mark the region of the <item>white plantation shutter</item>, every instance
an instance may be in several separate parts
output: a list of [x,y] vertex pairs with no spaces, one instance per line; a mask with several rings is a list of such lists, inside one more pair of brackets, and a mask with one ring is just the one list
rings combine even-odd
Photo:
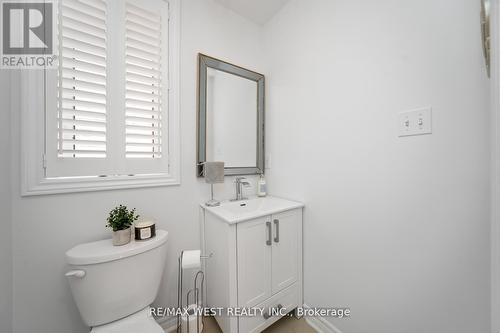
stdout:
[[59,41],[58,106],[58,157],[63,158],[106,158],[107,95],[106,90],[107,83],[106,30],[106,3],[99,0],[63,0],[61,3],[59,19]]
[[[171,175],[170,168],[172,145],[171,135],[177,135],[177,125],[173,130],[169,121],[170,116],[169,79],[170,56],[169,3],[165,0],[59,0],[57,48],[59,52],[59,67],[57,71],[46,71],[47,92],[46,97],[46,136],[44,162],[44,173],[46,178],[73,177],[128,178],[135,175],[150,177]],[[175,113],[173,124],[178,121]]]
[[125,100],[126,132],[126,158],[162,158],[162,139],[163,131],[162,124],[163,110],[167,103],[163,99],[163,75],[164,69],[162,65],[162,41],[162,19],[161,12],[153,12],[127,2],[126,7],[125,38],[125,68],[126,74],[125,78],[126,92]]

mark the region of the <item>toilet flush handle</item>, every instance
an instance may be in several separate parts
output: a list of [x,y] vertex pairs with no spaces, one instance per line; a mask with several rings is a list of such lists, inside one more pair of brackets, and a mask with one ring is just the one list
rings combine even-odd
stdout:
[[64,275],[67,277],[83,278],[86,274],[87,273],[83,270],[72,270],[68,272]]

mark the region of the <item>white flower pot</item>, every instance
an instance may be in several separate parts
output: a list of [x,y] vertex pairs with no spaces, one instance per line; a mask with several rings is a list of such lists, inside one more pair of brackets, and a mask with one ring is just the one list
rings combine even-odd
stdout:
[[131,239],[131,228],[128,228],[123,230],[113,231],[112,240],[112,244],[115,246],[119,246],[124,245],[129,243]]

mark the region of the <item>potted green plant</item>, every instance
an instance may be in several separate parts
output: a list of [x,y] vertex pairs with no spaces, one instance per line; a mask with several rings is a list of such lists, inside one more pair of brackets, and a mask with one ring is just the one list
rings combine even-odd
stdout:
[[117,246],[124,245],[130,242],[131,236],[131,226],[140,216],[135,214],[135,208],[129,211],[126,206],[120,205],[119,206],[110,211],[106,226],[113,230],[113,235],[112,239],[113,245]]

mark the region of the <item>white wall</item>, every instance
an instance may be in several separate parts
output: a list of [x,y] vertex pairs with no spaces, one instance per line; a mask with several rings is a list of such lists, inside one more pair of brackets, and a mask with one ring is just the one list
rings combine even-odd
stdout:
[[0,100],[2,104],[0,108],[0,156],[2,156],[0,163],[0,210],[1,214],[0,225],[1,230],[0,233],[0,332],[10,333],[12,330],[12,254],[11,229],[11,183],[10,179],[11,161],[9,157],[11,153],[10,146],[10,96],[10,74],[8,70],[0,71]]
[[494,333],[500,332],[500,265],[499,261],[500,257],[500,218],[498,200],[500,197],[500,100],[500,59],[498,58],[500,47],[499,21],[500,7],[497,0],[492,1],[492,40],[492,45],[491,94],[491,148],[492,157],[491,170],[491,182],[492,186],[491,195],[491,251],[491,332]]
[[[267,146],[272,155],[268,178],[271,193],[305,201],[305,302],[311,306],[349,306],[352,310],[351,320],[329,320],[345,333],[489,332],[490,311],[489,168],[489,139],[488,86],[480,47],[479,2],[466,0],[377,1],[313,0],[292,0],[265,28],[268,65]],[[397,112],[425,106],[433,106],[433,135],[397,138]]]
[[[88,332],[81,321],[64,276],[65,268],[64,252],[78,243],[109,237],[109,231],[104,228],[107,212],[116,205],[122,203],[136,208],[144,215],[158,217],[159,227],[169,231],[167,266],[157,304],[161,306],[172,306],[176,305],[177,257],[182,249],[199,248],[198,202],[208,199],[209,186],[195,177],[196,137],[196,105],[197,53],[201,52],[230,61],[257,71],[261,71],[260,28],[209,0],[182,0],[181,31],[181,81],[182,185],[175,187],[114,191],[21,198],[19,194],[19,155],[13,152],[13,229],[14,241],[13,247],[15,283],[14,288],[14,332],[65,333]],[[219,198],[234,195],[230,178],[225,184],[215,188]],[[21,137],[19,130],[19,118],[14,105],[13,111],[14,121],[13,136],[17,139]],[[0,133],[8,129],[9,123],[0,121]],[[12,152],[17,151],[18,145],[14,143]]]

